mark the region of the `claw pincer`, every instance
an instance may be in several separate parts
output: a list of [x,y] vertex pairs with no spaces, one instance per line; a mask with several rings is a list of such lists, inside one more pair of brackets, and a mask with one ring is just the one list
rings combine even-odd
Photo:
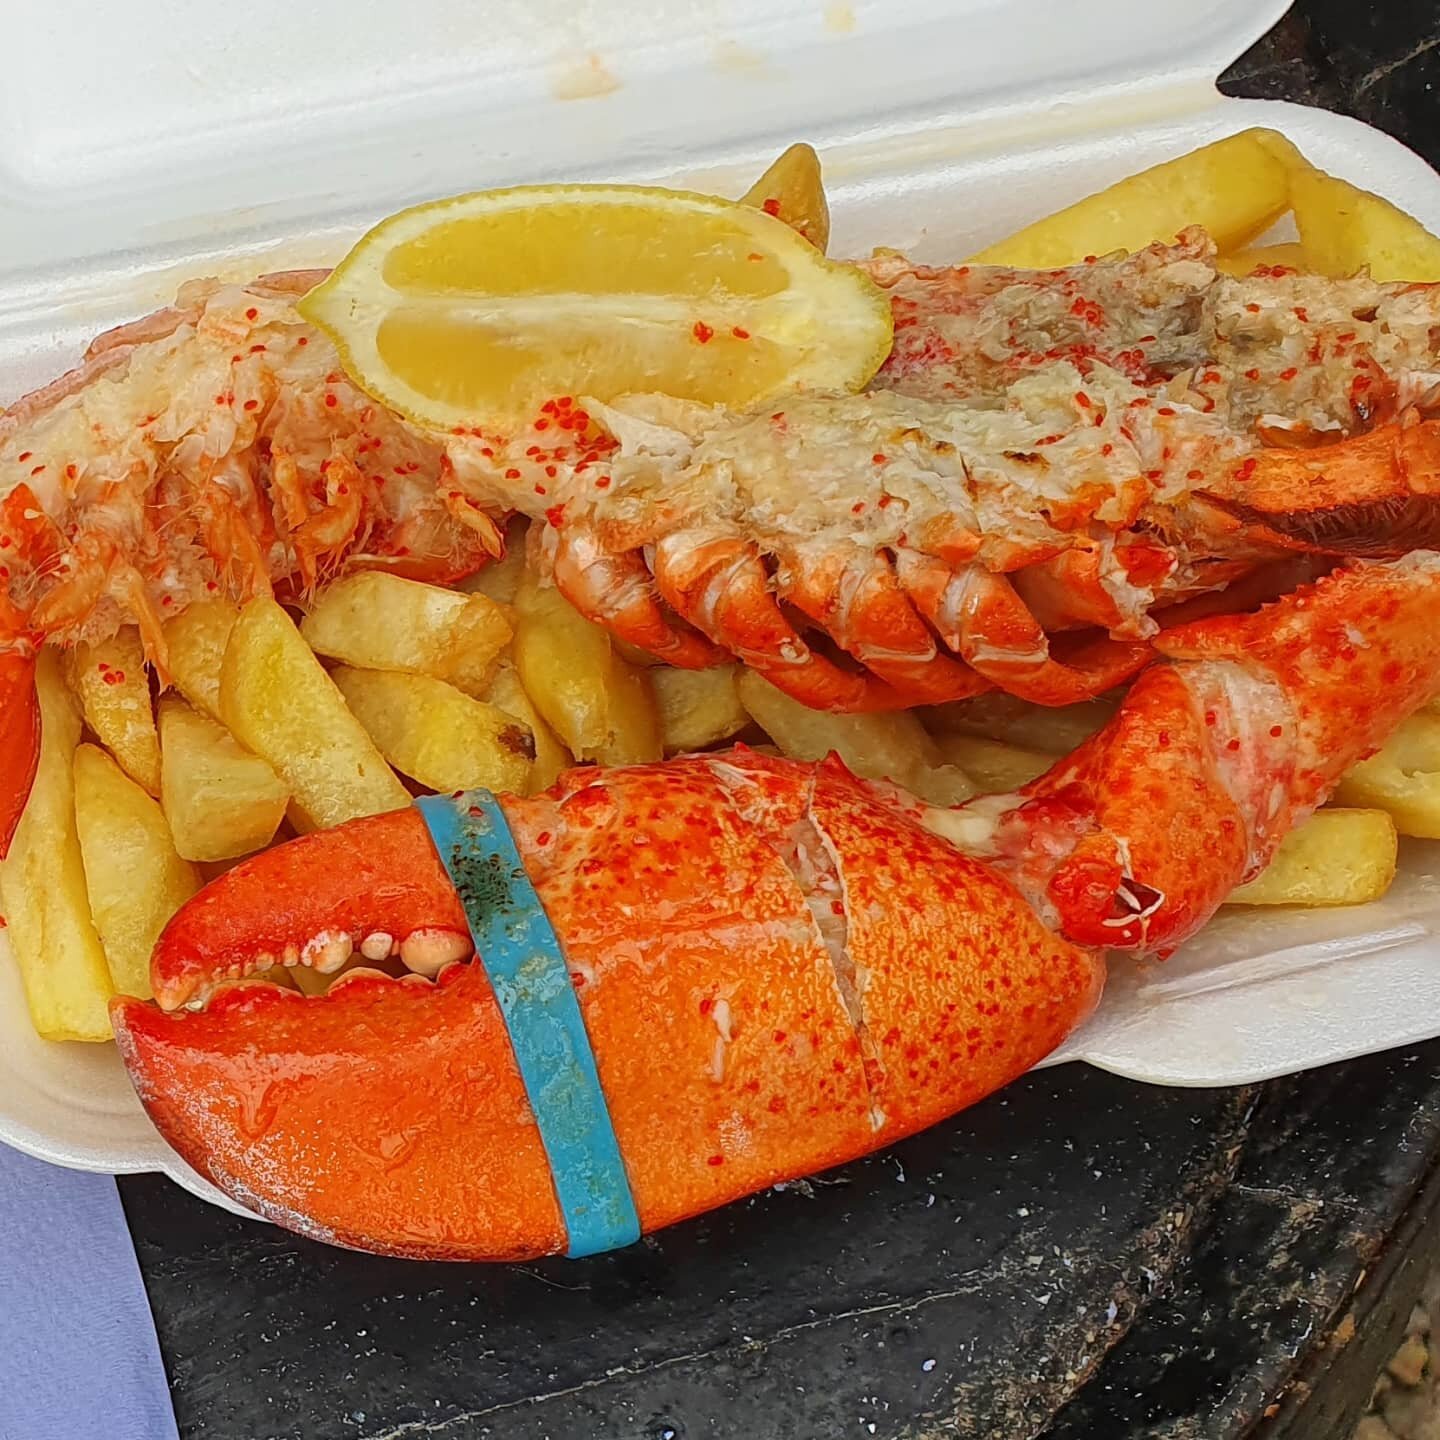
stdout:
[[[306,1233],[365,1249],[432,1258],[507,1259],[612,1246],[770,1185],[849,1160],[932,1124],[1009,1082],[1053,1048],[1094,1006],[1103,962],[1048,930],[1002,874],[960,852],[833,761],[808,766],[739,750],[652,766],[572,773],[533,799],[443,798],[295,841],[228,872],[176,915],[152,964],[159,1006],[123,999],[114,1004],[115,1032],[143,1102],[175,1148],[241,1203]],[[434,981],[359,971],[316,999],[266,983],[234,983],[301,952],[332,955],[425,931],[471,932],[478,959],[442,969]]]

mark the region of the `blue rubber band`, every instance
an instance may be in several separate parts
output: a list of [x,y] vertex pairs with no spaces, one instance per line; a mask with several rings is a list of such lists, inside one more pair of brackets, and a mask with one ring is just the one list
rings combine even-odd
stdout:
[[503,811],[489,791],[473,790],[457,796],[426,796],[415,802],[464,907],[479,962],[484,966],[501,1011],[548,1160],[569,1240],[568,1256],[579,1257],[624,1247],[640,1238],[640,1226],[588,1037],[560,943],[525,870]]

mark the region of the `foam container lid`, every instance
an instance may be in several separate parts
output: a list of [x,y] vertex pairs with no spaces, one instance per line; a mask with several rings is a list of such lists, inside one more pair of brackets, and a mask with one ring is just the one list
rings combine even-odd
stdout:
[[[96,332],[167,302],[183,279],[334,262],[367,225],[407,203],[469,189],[548,179],[641,180],[738,195],[785,144],[806,138],[822,152],[833,215],[833,255],[893,245],[926,262],[951,261],[1124,175],[1254,124],[1283,130],[1316,164],[1392,199],[1440,231],[1440,177],[1404,146],[1359,122],[1303,106],[1221,98],[1214,78],[1283,14],[1286,0],[1087,0],[519,0],[310,0],[251,0],[244,8],[47,0],[8,17],[0,128],[0,404],[61,373]],[[1165,965],[1116,961],[1101,1009],[1047,1064],[1080,1059],[1146,1082],[1191,1086],[1247,1082],[1440,1035],[1440,847],[1406,841],[1400,878],[1382,902],[1346,910],[1227,911]],[[45,1043],[30,1029],[18,975],[0,935],[0,1140],[63,1165],[110,1172],[161,1171],[214,1202],[236,1208],[169,1150],[140,1108],[113,1047]]]

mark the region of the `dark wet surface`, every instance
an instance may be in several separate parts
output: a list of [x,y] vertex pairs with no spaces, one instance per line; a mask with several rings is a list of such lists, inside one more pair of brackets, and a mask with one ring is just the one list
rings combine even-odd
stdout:
[[526,1436],[737,1436],[941,1433],[954,1415],[1009,1417],[1014,1428],[972,1433],[1028,1434],[1042,1425],[1165,1278],[1227,1181],[1242,1145],[1254,1091],[1149,1091],[1092,1071],[1071,1067],[1034,1075],[957,1119],[803,1190],[773,1191],[603,1258],[512,1267],[422,1265],[343,1253],[218,1214],[160,1179],[126,1181],[126,1194],[186,1434],[200,1436],[380,1437],[409,1422],[450,1423],[440,1434]]
[[[423,1265],[344,1253],[219,1213],[156,1177],[121,1182],[187,1437],[569,1436],[684,1437],[972,1436],[1115,1440],[1243,1435],[1273,1405],[1281,1418],[1309,1396],[1313,1366],[1356,1346],[1356,1379],[1335,1402],[1351,1422],[1385,1354],[1353,1338],[1377,1304],[1402,1323],[1412,1295],[1386,1298],[1385,1275],[1430,1237],[1440,1132],[1440,1041],[1259,1086],[1207,1091],[1147,1089],[1076,1065],[1035,1075],[943,1126],[804,1189],[771,1192],[607,1257],[506,1267]],[[1292,1434],[1316,1440],[1333,1433],[1301,1422]]]

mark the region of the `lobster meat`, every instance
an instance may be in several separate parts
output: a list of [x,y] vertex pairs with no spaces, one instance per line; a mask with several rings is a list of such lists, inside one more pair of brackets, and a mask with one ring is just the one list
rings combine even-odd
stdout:
[[[532,887],[562,954],[561,990],[577,1004],[640,1230],[648,1231],[887,1145],[973,1103],[1029,1069],[1089,1014],[1102,989],[1108,950],[1165,953],[1201,926],[1235,885],[1266,865],[1284,834],[1324,800],[1341,773],[1440,688],[1440,655],[1433,643],[1440,554],[1418,551],[1395,562],[1353,562],[1251,614],[1214,616],[1163,631],[1154,644],[1167,658],[1144,671],[1106,729],[1025,789],[946,811],[849,774],[836,759],[804,765],[740,749],[619,770],[572,769],[545,795],[499,800],[519,863],[460,885],[416,810],[380,815],[285,844],[218,878],[174,917],[153,955],[154,1003],[120,997],[111,1010],[121,1051],[145,1108],[178,1152],[238,1201],[304,1234],[356,1248],[424,1258],[519,1259],[573,1247],[537,1111],[505,1019],[514,990],[491,976],[492,954],[468,960],[477,913],[503,926],[518,883]],[[340,969],[356,951],[376,963],[404,962],[402,979],[367,966],[344,971],[324,996],[310,999],[257,977],[275,962]]]
[[[1176,604],[1258,576],[1289,553],[1391,557],[1440,540],[1440,422],[1430,414],[1440,395],[1440,287],[1304,276],[1278,267],[1239,280],[1216,272],[1211,242],[1194,230],[1174,244],[1057,271],[1022,272],[995,267],[917,268],[890,254],[866,266],[893,299],[896,346],[865,394],[802,394],[756,414],[649,396],[587,406],[619,446],[557,475],[550,441],[496,454],[487,442],[458,438],[449,446],[457,475],[474,493],[540,518],[538,556],[570,601],[626,640],[674,665],[701,667],[733,654],[808,706],[850,711],[944,702],[998,687],[1044,705],[1072,704],[1129,679],[1152,657],[1152,635],[1187,614]],[[1230,603],[1254,603],[1244,586]]]
[[0,833],[3,856],[30,790],[38,747],[32,659],[39,645],[105,639],[123,623],[139,624],[149,661],[164,675],[166,656],[164,621],[198,597],[221,592],[239,602],[272,589],[309,591],[344,564],[376,565],[435,582],[461,578],[502,548],[494,521],[445,482],[447,466],[441,441],[412,428],[350,384],[327,337],[299,317],[293,304],[327,272],[301,271],[265,276],[245,286],[198,280],[183,287],[174,305],[95,339],[80,367],[0,413]]
[[865,263],[895,310],[895,349],[865,395],[799,394],[778,410],[739,415],[652,395],[597,406],[558,396],[514,434],[423,432],[363,394],[344,376],[336,350],[293,306],[325,271],[285,272],[241,286],[192,281],[169,308],[98,338],[79,368],[0,414],[0,824],[2,855],[28,795],[37,750],[32,661],[38,645],[104,639],[124,623],[138,624],[151,665],[165,678],[165,620],[201,594],[305,593],[346,566],[384,566],[421,579],[459,579],[502,549],[497,520],[516,509],[535,517],[534,552],[572,603],[632,643],[677,666],[704,667],[734,654],[805,703],[836,711],[936,703],[998,687],[1049,705],[1085,698],[1131,678],[1154,656],[1153,634],[1204,606],[1238,608],[1282,592],[1292,573],[1274,564],[1284,554],[1393,556],[1440,539],[1440,422],[1430,417],[1439,376],[1440,289],[1269,272],[1237,280],[1216,273],[1211,244],[1198,230],[1131,256],[1058,271],[917,267],[892,254]]

